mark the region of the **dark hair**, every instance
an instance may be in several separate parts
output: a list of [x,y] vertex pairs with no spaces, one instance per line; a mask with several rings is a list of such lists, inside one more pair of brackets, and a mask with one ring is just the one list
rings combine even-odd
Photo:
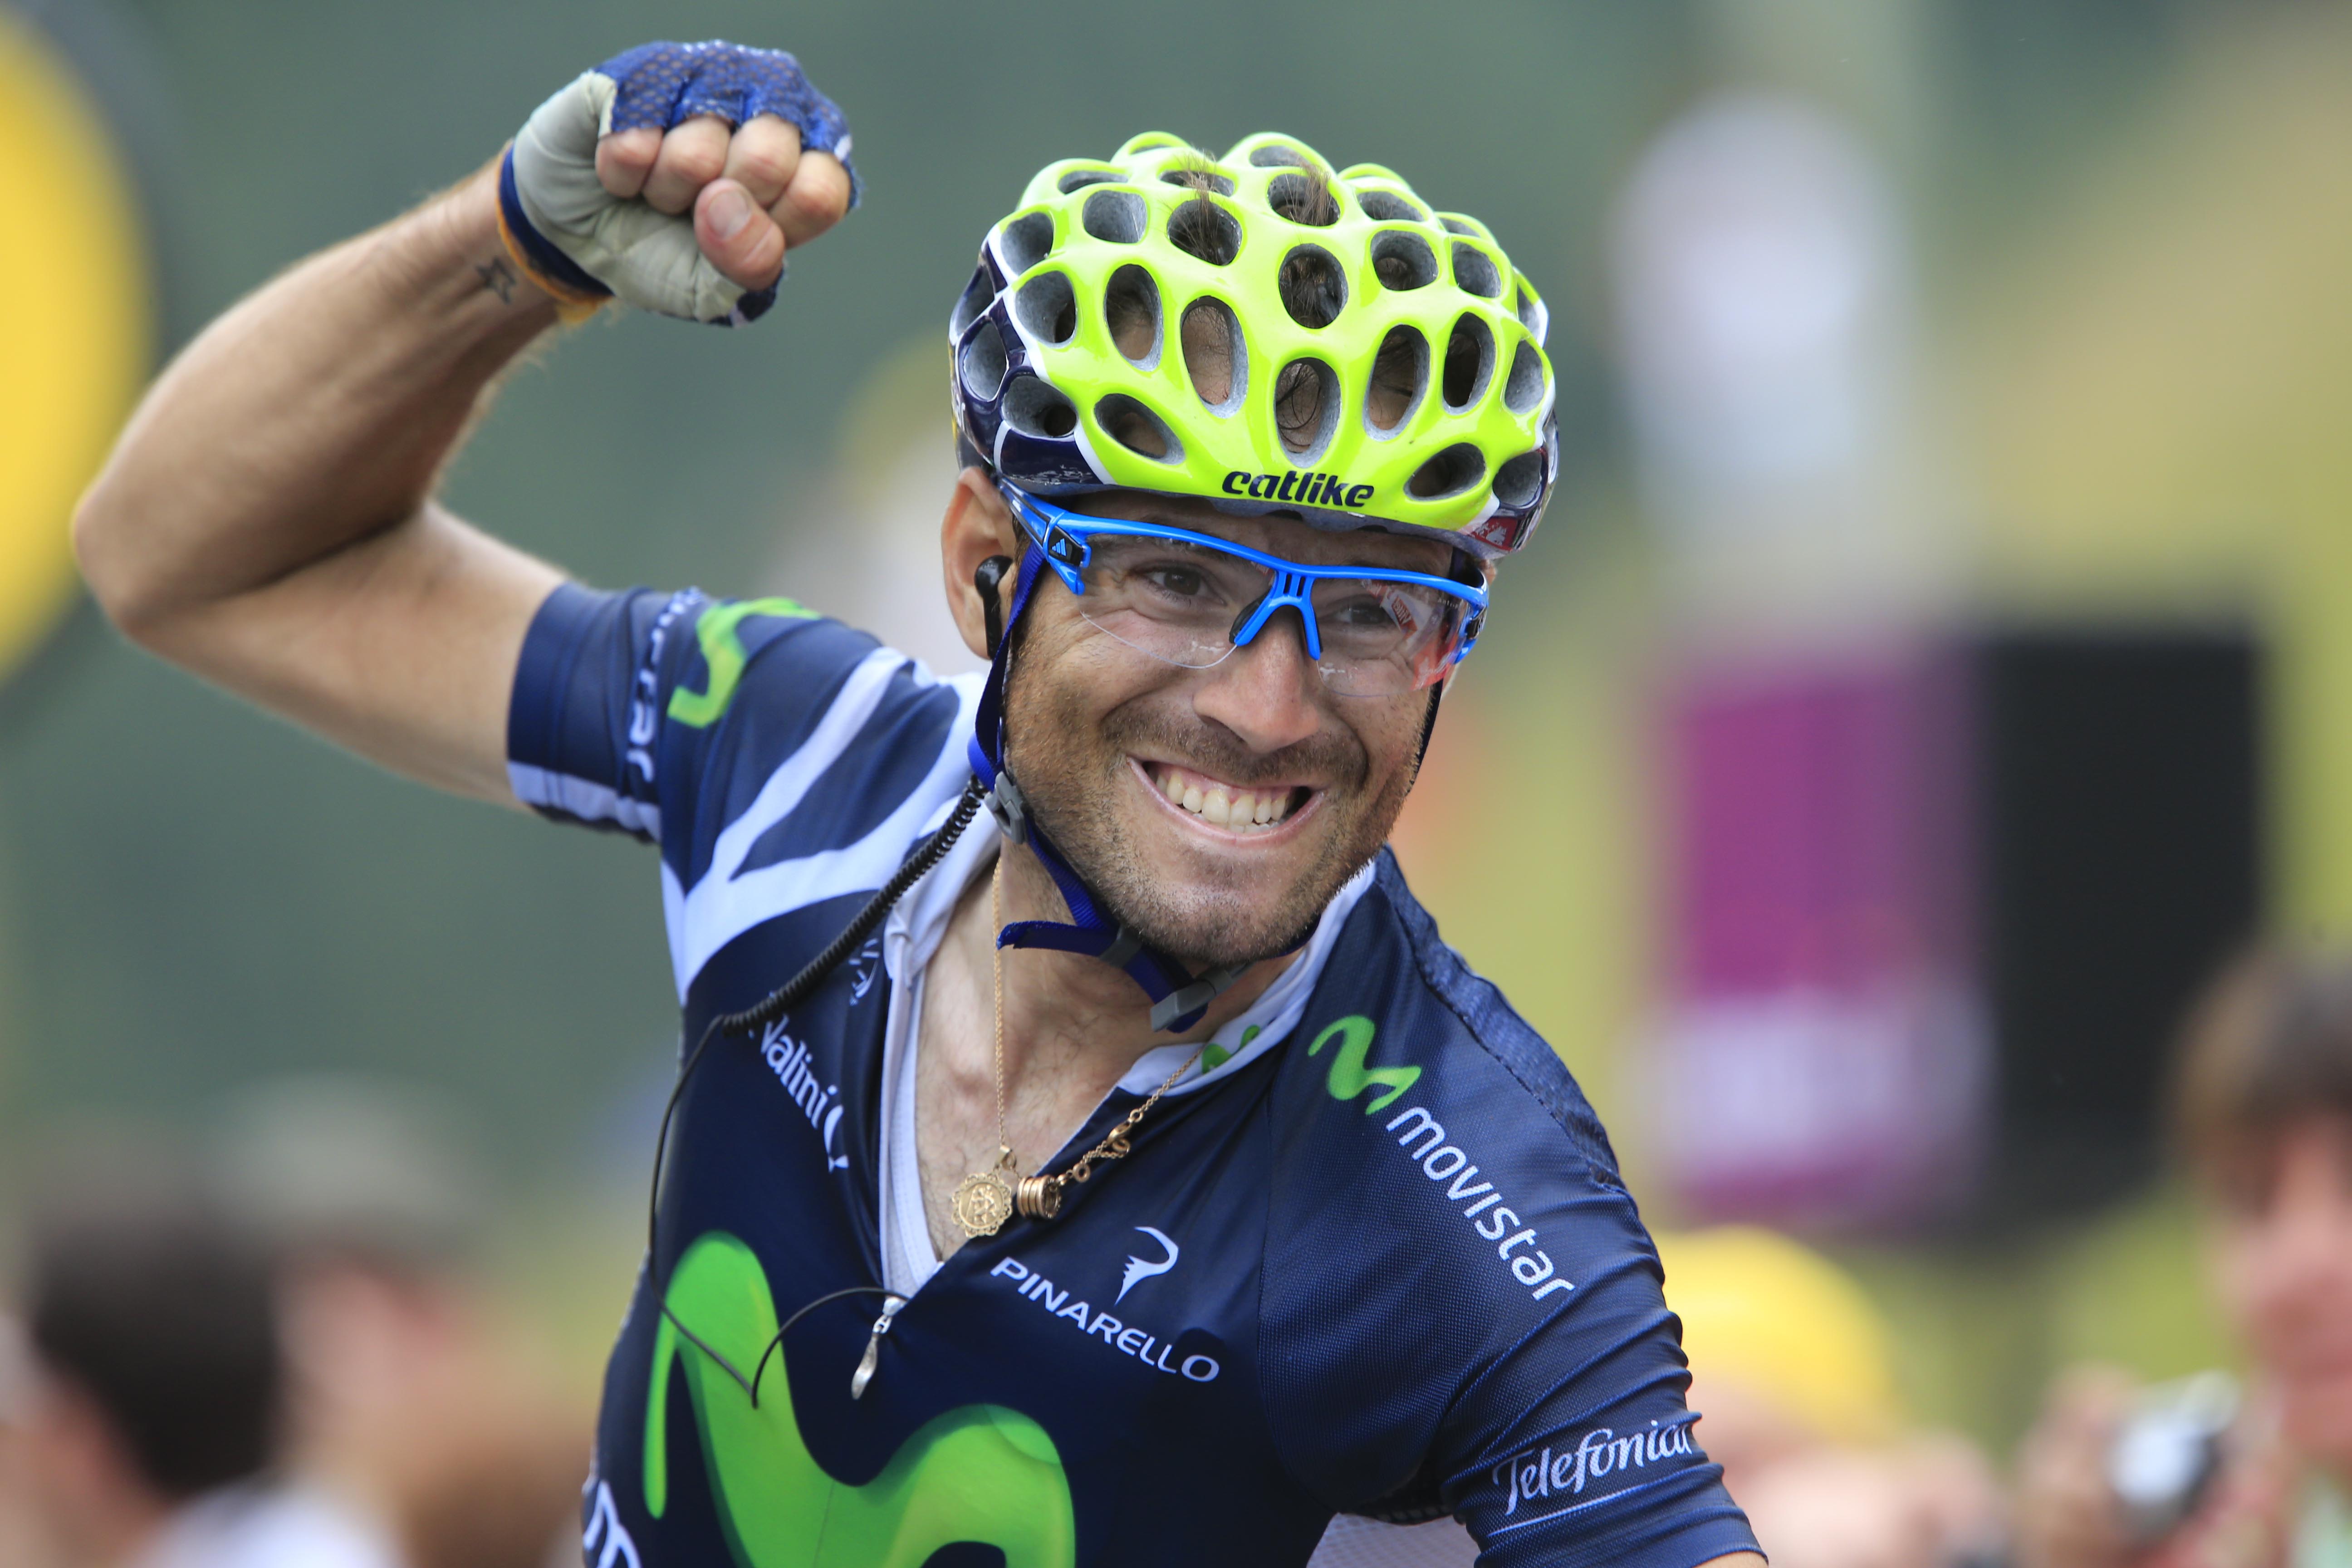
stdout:
[[252,1476],[269,1459],[282,1375],[269,1268],[258,1248],[224,1222],[201,1211],[150,1207],[53,1219],[35,1238],[28,1290],[30,1339],[47,1369],[81,1389],[100,1407],[147,1484],[173,1500]]
[[2285,1125],[2317,1114],[2352,1119],[2352,961],[2265,949],[2239,959],[2211,985],[2191,1016],[2177,1067],[2173,1101],[2175,1131],[2182,1149],[2200,1174],[2227,1182],[2263,1152]]

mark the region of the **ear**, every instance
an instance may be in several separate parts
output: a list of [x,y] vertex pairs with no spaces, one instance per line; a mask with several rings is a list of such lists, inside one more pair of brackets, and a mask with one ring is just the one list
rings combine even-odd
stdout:
[[978,658],[988,658],[983,603],[972,579],[979,566],[992,556],[1011,557],[1016,566],[1005,574],[999,590],[1004,606],[1009,610],[1016,586],[1015,575],[1024,550],[1017,522],[987,471],[976,466],[962,469],[950,496],[942,523],[941,546],[944,585],[950,613],[968,648]]

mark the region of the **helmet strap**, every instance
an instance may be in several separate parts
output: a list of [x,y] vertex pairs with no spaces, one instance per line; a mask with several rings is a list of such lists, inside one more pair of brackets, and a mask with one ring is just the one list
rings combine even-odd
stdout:
[[1413,766],[1413,775],[1415,783],[1424,762],[1444,694],[1450,681],[1441,680],[1433,685],[1431,697],[1426,710]]
[[975,775],[987,791],[984,802],[1006,839],[1027,847],[1051,876],[1073,915],[1072,923],[1035,921],[1013,922],[999,931],[998,947],[1037,948],[1097,957],[1127,973],[1151,999],[1151,1024],[1158,1032],[1181,1032],[1197,1024],[1210,1004],[1244,973],[1248,964],[1223,966],[1198,973],[1101,912],[1097,898],[1037,823],[1005,762],[1004,696],[1013,641],[1011,635],[1045,568],[1044,554],[1032,544],[1025,550],[1012,605],[1000,619],[998,606],[1006,558],[992,556],[974,574],[987,620],[991,661],[967,752]]

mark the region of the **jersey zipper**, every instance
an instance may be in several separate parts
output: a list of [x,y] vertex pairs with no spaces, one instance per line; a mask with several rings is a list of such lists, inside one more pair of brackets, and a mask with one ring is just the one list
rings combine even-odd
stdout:
[[896,1314],[907,1305],[907,1299],[893,1294],[886,1296],[881,1313],[874,1322],[868,1342],[850,1382],[850,1394],[853,1401],[859,1400],[877,1373],[882,1339],[889,1332]]

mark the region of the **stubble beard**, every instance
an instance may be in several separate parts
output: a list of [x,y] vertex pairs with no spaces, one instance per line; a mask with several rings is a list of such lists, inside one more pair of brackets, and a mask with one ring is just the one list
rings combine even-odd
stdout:
[[[1095,896],[1101,913],[1138,932],[1150,945],[1198,969],[1244,964],[1290,952],[1305,942],[1340,888],[1378,853],[1413,783],[1412,767],[1398,768],[1374,797],[1363,794],[1370,765],[1360,743],[1348,731],[1323,732],[1277,752],[1255,753],[1223,729],[1139,697],[1097,722],[1081,711],[1075,694],[1035,693],[1035,681],[1015,681],[1007,698],[1008,761],[1018,751],[1016,775],[1034,816]],[[1129,758],[1133,753],[1173,758],[1213,776],[1244,786],[1307,775],[1329,781],[1318,807],[1320,849],[1270,902],[1260,874],[1209,860],[1174,874],[1153,868],[1116,803],[1135,787]],[[1083,743],[1021,745],[1022,735],[1085,737]]]

